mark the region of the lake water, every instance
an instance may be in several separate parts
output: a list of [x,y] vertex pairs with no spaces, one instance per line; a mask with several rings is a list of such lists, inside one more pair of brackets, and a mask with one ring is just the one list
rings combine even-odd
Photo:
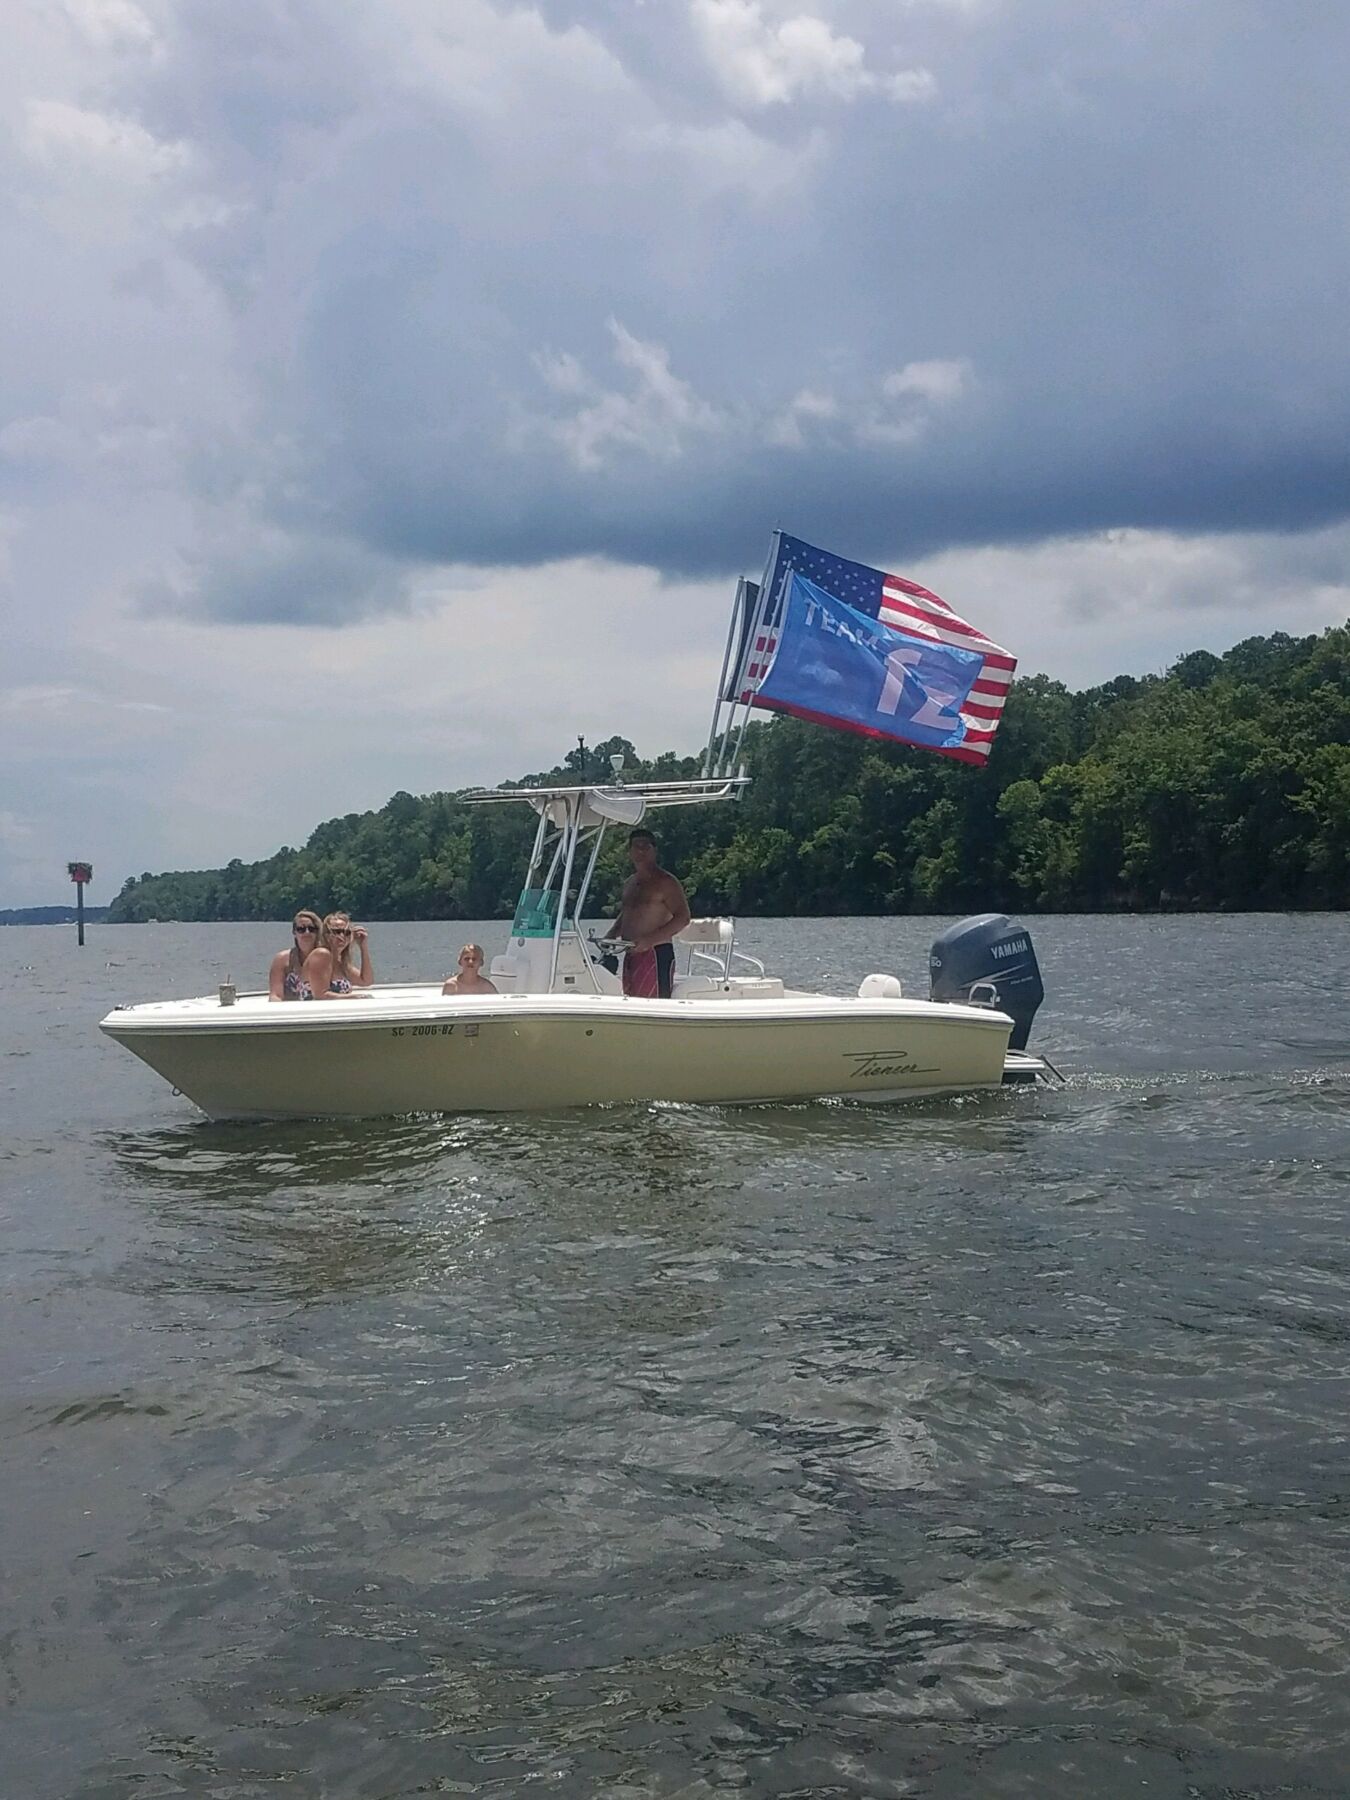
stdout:
[[[258,983],[284,927],[116,927],[0,929],[0,1696],[0,1791],[9,1800],[474,1794],[710,1800],[713,1796],[1343,1796],[1350,1791],[1350,1029],[1345,916],[1052,920],[1033,924],[1049,995],[1033,1036],[1069,1076],[1067,1087],[889,1108],[615,1109],[593,1114],[213,1127],[94,1026],[114,1002]],[[944,920],[748,922],[743,943],[801,985],[826,987],[890,968],[921,992],[927,945]],[[382,978],[442,973],[467,934],[499,948],[505,927],[385,926],[372,933]]]

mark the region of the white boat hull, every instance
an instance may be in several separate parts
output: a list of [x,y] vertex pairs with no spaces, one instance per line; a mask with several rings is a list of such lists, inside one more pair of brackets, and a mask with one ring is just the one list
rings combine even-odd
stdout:
[[137,1055],[212,1118],[362,1117],[428,1111],[538,1111],[621,1102],[739,1103],[845,1097],[876,1101],[1000,1086],[1011,1021],[991,1009],[899,999],[841,999],[797,994],[770,1000],[717,997],[663,1000],[580,994],[444,997],[434,988],[377,989],[371,997],[306,1005],[270,1003],[259,995],[222,1008],[215,999],[160,1003],[115,1010],[100,1023],[104,1032]]

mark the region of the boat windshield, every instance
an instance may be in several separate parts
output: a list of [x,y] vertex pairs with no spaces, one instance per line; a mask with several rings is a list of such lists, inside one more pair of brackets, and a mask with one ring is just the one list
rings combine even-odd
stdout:
[[513,921],[512,935],[518,937],[553,937],[556,926],[556,911],[559,897],[557,889],[528,887],[522,890]]

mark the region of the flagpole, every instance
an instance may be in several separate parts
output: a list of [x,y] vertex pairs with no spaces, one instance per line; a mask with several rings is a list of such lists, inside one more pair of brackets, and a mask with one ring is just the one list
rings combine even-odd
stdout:
[[[752,655],[757,654],[756,644],[772,599],[772,590],[781,549],[782,532],[776,528],[773,534],[764,576],[747,639],[742,669],[738,671],[731,711],[723,741],[724,752],[736,728],[735,719],[742,674]],[[725,774],[737,764],[752,708],[752,696],[748,691],[744,706],[744,714],[731,754],[718,771]]]
[[702,769],[702,777],[707,778],[710,774],[719,718],[724,700],[727,673],[743,605],[746,582],[745,577],[739,577],[717,686],[708,742]]

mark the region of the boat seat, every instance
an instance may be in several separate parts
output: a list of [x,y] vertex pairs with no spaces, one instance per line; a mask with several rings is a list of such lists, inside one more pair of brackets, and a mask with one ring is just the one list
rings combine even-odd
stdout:
[[720,991],[724,985],[722,981],[706,974],[675,975],[672,984],[672,999]]
[[512,947],[505,952],[494,956],[491,960],[487,972],[500,992],[511,992],[516,991],[522,979],[528,972],[528,959],[522,956]]
[[712,995],[728,1001],[774,998],[782,998],[786,992],[784,984],[779,978],[738,976],[727,978],[698,974],[676,976],[672,984],[672,998],[694,998],[703,995]]
[[692,919],[677,935],[675,941],[682,944],[696,947],[714,945],[721,946],[733,942],[735,935],[734,919],[725,917]]

